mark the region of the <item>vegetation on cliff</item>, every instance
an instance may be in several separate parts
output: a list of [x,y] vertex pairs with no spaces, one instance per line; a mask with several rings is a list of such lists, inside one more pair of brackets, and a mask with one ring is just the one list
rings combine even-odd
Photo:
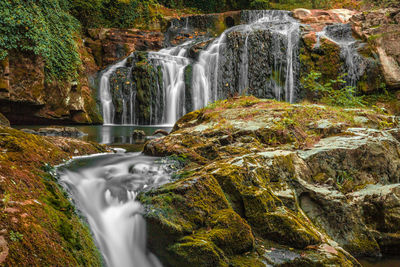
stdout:
[[0,2],[0,60],[5,59],[11,50],[15,50],[27,53],[31,53],[45,58],[48,79],[68,79],[76,77],[80,60],[76,44],[74,39],[79,27],[79,22],[72,16],[68,12],[68,1],[64,0],[46,1],[39,1],[5,0]]

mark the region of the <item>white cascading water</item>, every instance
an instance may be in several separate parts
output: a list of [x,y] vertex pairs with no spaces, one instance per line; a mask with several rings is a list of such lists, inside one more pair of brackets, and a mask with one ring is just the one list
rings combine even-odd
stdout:
[[143,208],[141,204],[135,200],[137,193],[146,188],[160,185],[166,183],[169,178],[166,168],[162,165],[155,162],[158,158],[147,157],[134,152],[126,154],[106,154],[75,158],[72,163],[60,166],[57,170],[60,183],[69,191],[76,206],[87,219],[98,246],[108,267],[161,267],[162,265],[156,257],[146,249],[146,228],[145,221],[142,216]]
[[320,38],[326,38],[335,43],[340,47],[341,51],[341,57],[344,61],[345,65],[345,69],[347,76],[345,78],[350,86],[356,86],[359,79],[365,71],[360,63],[362,59],[357,50],[359,45],[363,45],[353,38],[350,24],[337,24],[335,25],[327,26],[320,32],[316,33],[317,38],[317,42],[315,46],[317,49],[321,44]]
[[115,112],[113,103],[112,102],[112,98],[110,90],[110,83],[109,79],[112,74],[119,68],[124,66],[126,63],[127,59],[125,59],[121,61],[110,67],[102,74],[100,82],[100,98],[102,105],[103,117],[104,123],[105,125],[109,125],[114,123],[114,112]]
[[220,37],[213,41],[209,47],[200,53],[199,60],[193,67],[193,100],[194,108],[197,109],[204,107],[209,103],[217,100],[221,97],[218,93],[219,67],[222,51],[226,45],[227,34],[235,31],[245,33],[245,42],[240,64],[239,93],[241,93],[248,89],[249,83],[248,71],[249,67],[249,61],[248,57],[249,53],[248,40],[251,33],[256,30],[269,30],[286,38],[286,59],[285,70],[282,67],[283,63],[277,61],[274,67],[279,73],[285,71],[286,82],[283,86],[275,84],[275,97],[280,101],[282,86],[285,93],[285,100],[289,102],[293,102],[295,88],[293,74],[294,74],[293,65],[294,51],[293,47],[299,42],[299,23],[291,17],[289,12],[264,10],[266,11],[249,11],[246,19],[248,24],[233,27],[225,31]]
[[185,89],[184,72],[186,67],[190,64],[190,60],[186,56],[187,50],[186,46],[191,42],[187,42],[179,46],[171,48],[163,49],[158,52],[149,52],[149,60],[151,60],[155,66],[161,66],[163,76],[164,100],[164,112],[162,122],[169,125],[173,125],[179,117],[183,116],[186,113],[184,105],[185,99]]
[[[228,97],[222,86],[221,62],[224,58],[224,50],[227,45],[227,36],[232,32],[239,32],[245,35],[244,46],[241,50],[239,66],[239,81],[235,89],[239,94],[250,88],[249,65],[250,49],[254,49],[255,45],[250,43],[250,39],[255,31],[270,31],[279,40],[271,45],[273,61],[273,75],[277,75],[279,79],[271,76],[264,82],[274,93],[274,97],[279,100],[283,99],[289,102],[294,102],[296,86],[294,78],[296,71],[294,63],[299,41],[299,23],[291,17],[290,12],[264,10],[266,11],[244,11],[246,24],[229,28],[204,49],[200,53],[197,60],[193,65],[191,91],[192,109],[199,109],[216,100]],[[161,101],[163,109],[161,113],[154,107],[150,106],[150,120],[146,123],[153,124],[174,124],[178,118],[192,110],[185,110],[186,89],[185,84],[185,68],[194,61],[188,58],[187,53],[189,47],[195,41],[189,41],[176,47],[163,49],[158,52],[149,52],[148,57],[149,61],[153,66],[162,69],[162,85],[157,84],[163,92]],[[109,77],[117,68],[124,65],[125,61],[122,61],[108,69],[101,78],[100,91],[100,96],[103,108],[104,124],[113,124],[115,112],[110,91]],[[129,96],[121,100],[122,112],[119,116],[122,124],[133,124],[137,123],[135,112],[136,93],[133,89]],[[188,18],[186,18],[184,30],[190,27]],[[162,114],[162,118],[153,119],[153,114]]]

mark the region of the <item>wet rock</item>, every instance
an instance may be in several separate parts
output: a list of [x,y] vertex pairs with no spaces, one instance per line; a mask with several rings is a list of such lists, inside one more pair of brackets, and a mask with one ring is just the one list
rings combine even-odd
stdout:
[[[86,134],[78,130],[77,128],[73,127],[48,127],[44,128],[41,128],[37,130],[34,134],[36,134],[44,136],[55,136],[72,137],[76,137],[74,138],[80,137],[86,135]],[[34,132],[29,132],[32,133]]]
[[146,137],[146,133],[144,131],[140,130],[135,130],[132,132],[132,136],[135,140],[138,139],[144,139]]
[[153,31],[134,29],[103,29],[88,29],[90,37],[86,40],[85,45],[90,48],[98,66],[103,68],[129,55],[135,51],[157,51],[163,47],[163,40],[164,38],[162,33],[158,31]]
[[169,134],[168,131],[161,129],[159,129],[155,131],[154,134],[155,135],[159,134],[160,135],[167,136]]
[[31,129],[27,129],[25,128],[20,130],[26,133],[34,134],[38,134],[35,130]]
[[77,46],[82,62],[84,62],[83,67],[79,69],[77,79],[70,81],[58,81],[54,80],[51,82],[45,79],[45,62],[42,58],[33,54],[18,53],[14,51],[10,51],[9,56],[0,62],[0,111],[9,119],[12,124],[63,124],[100,123],[102,120],[100,115],[89,84],[89,76],[95,73],[97,69],[93,59],[84,46],[82,40],[77,39]]

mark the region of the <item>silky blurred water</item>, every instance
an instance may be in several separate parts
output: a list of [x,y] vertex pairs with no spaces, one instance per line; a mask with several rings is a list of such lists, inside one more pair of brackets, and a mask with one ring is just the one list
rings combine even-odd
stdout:
[[166,183],[171,175],[168,165],[161,163],[158,158],[145,156],[139,153],[122,153],[120,154],[105,154],[74,158],[71,162],[58,167],[57,171],[60,183],[70,194],[76,207],[86,218],[92,232],[105,261],[106,266],[113,267],[161,267],[162,265],[154,254],[150,253],[146,247],[146,223],[142,216],[143,207],[136,199],[137,194],[143,190]]

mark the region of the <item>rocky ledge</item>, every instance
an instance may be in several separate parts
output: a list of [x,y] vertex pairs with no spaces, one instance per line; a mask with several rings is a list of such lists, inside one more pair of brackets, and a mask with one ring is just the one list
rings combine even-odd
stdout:
[[59,164],[73,156],[105,152],[106,148],[101,145],[63,137],[44,137],[27,133],[0,125],[0,208],[1,212],[0,223],[0,266],[40,266],[44,264],[51,266],[101,266],[101,256],[94,244],[88,227],[82,223],[74,208],[70,203],[66,194],[60,187],[52,174],[52,165]]
[[367,109],[343,109],[311,104],[299,104],[295,105],[250,97],[219,101],[206,108],[188,114],[177,122],[170,135],[147,142],[144,151],[147,155],[162,156],[171,156],[181,160],[185,167],[173,176],[173,182],[141,194],[139,198],[146,207],[146,218],[148,223],[149,245],[166,266],[264,266],[270,264],[276,266],[360,266],[355,257],[396,253],[400,248],[400,130],[394,117]]

